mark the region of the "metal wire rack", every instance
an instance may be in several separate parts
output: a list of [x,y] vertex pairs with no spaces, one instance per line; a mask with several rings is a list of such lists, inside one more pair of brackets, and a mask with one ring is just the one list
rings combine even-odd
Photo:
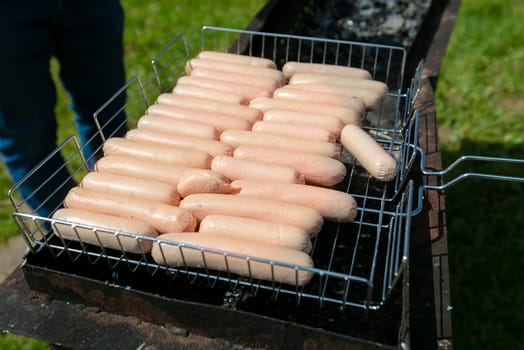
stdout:
[[[350,65],[355,64],[372,72],[374,78],[387,82],[390,88],[387,98],[375,114],[368,114],[365,127],[383,147],[394,155],[399,162],[400,173],[392,183],[381,183],[372,178],[353,160],[347,160],[348,176],[337,188],[353,195],[358,203],[358,216],[352,223],[325,222],[323,229],[314,241],[311,253],[315,266],[311,268],[185,244],[65,222],[35,215],[16,194],[17,183],[9,193],[15,209],[13,216],[33,253],[46,250],[54,257],[66,256],[73,261],[87,259],[91,265],[105,260],[114,270],[126,265],[130,271],[142,270],[153,277],[163,273],[167,278],[184,284],[214,287],[221,285],[244,286],[253,294],[268,293],[275,298],[292,297],[298,303],[316,302],[320,305],[334,305],[371,310],[380,309],[407,266],[409,253],[409,237],[413,205],[414,183],[408,175],[417,155],[417,128],[418,112],[412,108],[419,89],[422,69],[420,65],[408,91],[401,91],[406,57],[404,49],[389,46],[235,30],[203,26],[201,49],[226,50],[229,46],[234,52],[271,58],[281,65],[286,60],[293,60]],[[125,239],[135,241],[139,247],[146,247],[154,244],[198,251],[205,258],[206,254],[218,254],[223,257],[226,267],[231,259],[241,260],[251,272],[251,264],[258,263],[266,264],[271,270],[278,268],[288,269],[297,275],[301,271],[313,274],[312,280],[305,286],[290,285],[254,279],[250,274],[240,276],[228,270],[218,271],[207,268],[197,269],[186,266],[171,267],[153,260],[148,249],[130,252],[123,249]],[[152,59],[153,78],[143,82],[138,76],[132,79],[95,114],[95,119],[116,101],[115,97],[124,93],[128,96],[126,104],[117,110],[125,110],[129,125],[133,127],[134,117],[140,117],[159,93],[170,90],[183,71],[183,64],[189,56],[189,50],[181,34]],[[76,138],[71,136],[55,151],[64,153],[70,150],[65,162],[75,178],[82,178],[89,170]],[[81,229],[91,230],[94,240],[85,241],[80,234]],[[110,249],[102,243],[109,238],[114,242]],[[110,137],[100,125],[100,133],[105,140]],[[65,234],[66,230],[76,232],[73,236]],[[36,174],[32,172],[23,181]]]

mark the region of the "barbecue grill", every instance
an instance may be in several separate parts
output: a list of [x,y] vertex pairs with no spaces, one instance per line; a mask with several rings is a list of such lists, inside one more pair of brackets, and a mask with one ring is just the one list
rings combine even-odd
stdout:
[[[429,310],[421,310],[416,298],[433,297],[434,290],[416,297],[421,278],[414,278],[426,262],[419,251],[411,255],[410,243],[429,248],[414,224],[426,219],[429,190],[442,190],[467,177],[473,176],[520,181],[524,179],[484,174],[467,173],[443,185],[441,177],[465,160],[500,161],[524,163],[520,160],[465,156],[443,172],[427,170],[440,161],[432,158],[437,152],[418,142],[427,139],[434,127],[434,112],[425,104],[433,100],[423,60],[409,58],[410,50],[395,46],[275,33],[252,28],[241,30],[204,26],[202,30],[201,49],[223,50],[273,59],[280,66],[290,60],[357,66],[369,70],[375,79],[387,82],[390,91],[379,109],[367,115],[364,127],[389,152],[398,160],[400,171],[393,183],[382,183],[374,180],[348,155],[343,156],[350,175],[336,188],[352,194],[357,201],[359,210],[356,221],[346,224],[327,222],[313,244],[314,269],[189,245],[183,248],[222,255],[227,264],[228,259],[242,259],[248,267],[254,263],[314,273],[313,281],[302,287],[258,280],[249,275],[240,276],[227,271],[218,272],[207,268],[172,267],[154,262],[147,253],[131,253],[66,239],[60,229],[73,224],[35,215],[16,194],[17,185],[9,192],[15,211],[13,215],[29,247],[23,268],[23,276],[14,276],[8,282],[22,293],[24,280],[37,298],[52,298],[56,308],[70,322],[79,322],[83,329],[94,332],[103,323],[123,333],[119,344],[112,337],[109,347],[144,348],[151,344],[156,348],[220,348],[408,348],[413,344],[422,344],[415,320]],[[160,92],[170,91],[190,54],[181,34],[152,59],[153,78],[144,81],[136,75],[94,115],[104,114],[122,93],[128,96],[128,102],[119,109],[126,112],[131,126]],[[67,164],[76,178],[80,178],[89,170],[75,137],[70,137],[55,151],[67,154]],[[148,240],[182,249],[181,243],[88,227],[100,237],[110,235],[142,242]],[[97,340],[89,338],[91,346],[102,347],[109,333]],[[449,337],[449,329],[440,329],[432,339]],[[125,338],[129,319],[138,330]],[[272,2],[260,13],[267,16],[276,4]],[[99,125],[101,138],[108,139],[103,126]],[[431,203],[443,205],[438,193]],[[425,227],[435,224],[435,218],[428,215],[430,221]],[[84,346],[77,341],[66,345]],[[440,322],[449,328],[449,319]]]

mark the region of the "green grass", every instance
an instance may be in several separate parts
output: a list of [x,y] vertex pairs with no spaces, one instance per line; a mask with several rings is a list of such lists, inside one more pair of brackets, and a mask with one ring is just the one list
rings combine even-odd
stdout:
[[[524,3],[520,0],[463,0],[443,64],[437,91],[437,110],[441,132],[441,147],[445,166],[463,154],[524,157],[524,51],[524,39],[521,22],[524,18]],[[524,212],[522,204],[524,185],[481,180],[468,180],[446,190],[446,196],[453,319],[453,339],[456,349],[518,349],[524,341],[524,283],[521,278],[524,267]],[[126,13],[126,64],[128,75],[137,74],[146,77],[151,74],[150,59],[164,47],[177,33],[184,33],[192,53],[199,49],[199,29],[202,24],[239,28],[243,28],[265,1],[188,1],[153,1],[123,0]],[[11,206],[5,196],[0,203],[0,243],[17,232],[11,217]],[[0,337],[0,349],[46,349],[45,343],[9,335]],[[74,133],[65,94],[60,90],[62,103],[56,108],[63,126],[60,131],[61,138]],[[524,176],[523,167],[474,166],[473,170],[502,172]],[[0,191],[6,193],[11,184],[4,170],[0,168]],[[460,172],[471,169],[468,163]]]
[[[464,0],[462,4],[442,68],[437,90],[437,111],[441,132],[441,147],[444,165],[448,165],[459,156],[468,154],[524,158],[524,82],[521,77],[524,70],[524,38],[521,33],[521,23],[524,16],[524,1]],[[524,286],[522,271],[524,267],[524,209],[521,202],[524,197],[524,184],[479,180],[469,180],[449,189],[446,193],[449,253],[450,262],[453,338],[456,349],[521,349],[524,341]],[[462,168],[462,172],[471,170],[524,177],[524,166],[512,166],[467,164]]]

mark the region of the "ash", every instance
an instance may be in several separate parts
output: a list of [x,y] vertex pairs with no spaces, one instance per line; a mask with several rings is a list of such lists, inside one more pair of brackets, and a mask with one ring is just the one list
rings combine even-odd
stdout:
[[370,42],[404,47],[409,48],[414,41],[419,28],[430,5],[432,0],[324,0],[315,2],[308,10],[312,27],[317,32],[308,34],[315,36],[326,37],[344,40]]

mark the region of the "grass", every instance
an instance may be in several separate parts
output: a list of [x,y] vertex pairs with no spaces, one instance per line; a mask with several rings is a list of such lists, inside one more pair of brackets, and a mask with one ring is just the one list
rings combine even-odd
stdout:
[[[463,0],[446,54],[439,79],[436,104],[441,134],[441,149],[445,166],[463,154],[519,157],[524,159],[524,81],[521,74],[524,70],[524,38],[521,34],[520,24],[524,15],[524,3],[520,0]],[[524,283],[521,278],[524,265],[523,206],[524,186],[520,184],[480,180],[467,180],[447,190],[446,196],[453,319],[453,339],[456,349],[519,349],[524,340]],[[136,74],[143,76],[150,74],[150,58],[165,46],[177,34],[183,32],[193,53],[198,49],[199,29],[202,24],[243,28],[265,1],[171,1],[165,0],[150,2],[123,0],[126,13],[126,64],[129,76]],[[46,349],[45,343],[11,335],[0,336],[0,349]],[[10,215],[11,206],[5,197],[0,203],[0,243],[17,232]],[[61,103],[56,109],[64,126],[60,131],[61,138],[73,133],[65,94],[61,91]],[[524,172],[511,167],[475,164],[472,169],[480,171],[493,171],[524,176]],[[11,184],[4,170],[0,172],[0,191],[6,193]],[[467,163],[459,172],[468,171],[473,166]]]
[[[522,202],[524,195],[524,184],[506,183],[484,180],[469,180],[447,190],[446,197],[451,284],[453,339],[456,349],[520,349],[524,340],[524,284],[522,277],[524,246],[524,213]],[[524,39],[520,32],[520,23],[524,17],[524,5],[523,1],[465,0],[462,4],[442,68],[437,91],[437,111],[441,133],[441,147],[444,164],[449,164],[460,155],[469,154],[524,158],[524,83],[520,76],[524,69]],[[468,165],[462,171],[472,170],[524,177],[524,166]]]

